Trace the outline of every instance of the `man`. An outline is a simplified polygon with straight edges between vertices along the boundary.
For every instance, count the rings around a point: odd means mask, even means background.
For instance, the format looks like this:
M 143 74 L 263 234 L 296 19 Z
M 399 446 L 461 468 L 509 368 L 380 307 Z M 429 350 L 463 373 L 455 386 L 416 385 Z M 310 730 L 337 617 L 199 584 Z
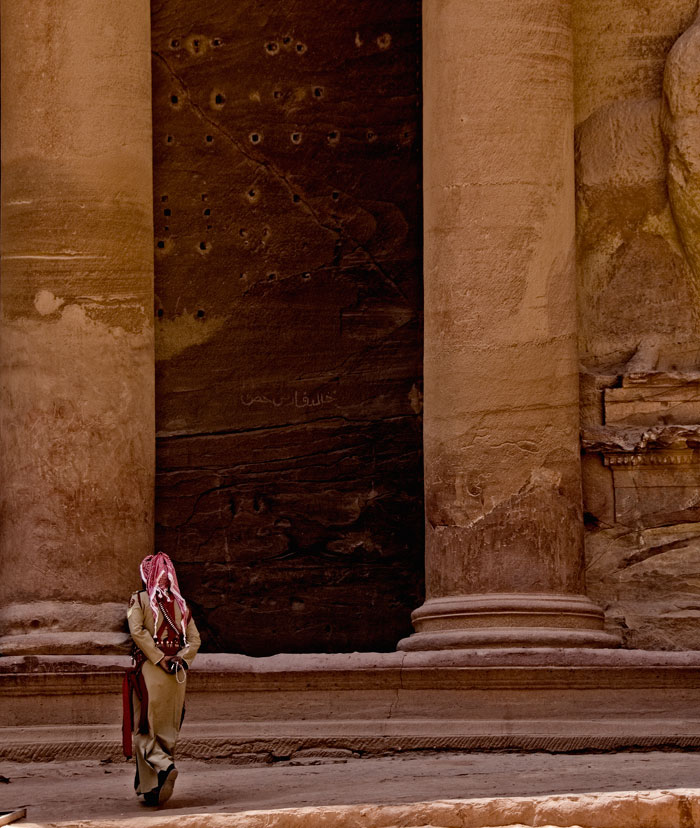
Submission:
M 128 758 L 132 755 L 131 740 L 132 731 L 136 768 L 135 787 L 137 795 L 144 795 L 144 804 L 151 806 L 163 805 L 170 797 L 178 774 L 174 764 L 174 750 L 184 714 L 186 673 L 200 646 L 200 637 L 190 611 L 181 595 L 174 567 L 169 557 L 161 552 L 144 558 L 139 568 L 144 589 L 131 595 L 127 615 L 129 629 L 135 645 L 132 652 L 133 666 L 127 672 L 124 683 L 124 751 Z

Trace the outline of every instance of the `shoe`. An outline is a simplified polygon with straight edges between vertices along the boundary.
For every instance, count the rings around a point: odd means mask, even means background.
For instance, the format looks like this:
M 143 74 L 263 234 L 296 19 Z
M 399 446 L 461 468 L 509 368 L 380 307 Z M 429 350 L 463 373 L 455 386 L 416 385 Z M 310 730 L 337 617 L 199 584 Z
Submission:
M 150 807 L 157 807 L 159 804 L 159 789 L 154 789 L 154 790 L 147 792 L 143 795 L 143 804 Z
M 158 774 L 159 780 L 159 784 L 157 802 L 158 805 L 163 805 L 172 795 L 175 782 L 178 776 L 178 771 L 172 763 L 166 771 L 162 771 Z

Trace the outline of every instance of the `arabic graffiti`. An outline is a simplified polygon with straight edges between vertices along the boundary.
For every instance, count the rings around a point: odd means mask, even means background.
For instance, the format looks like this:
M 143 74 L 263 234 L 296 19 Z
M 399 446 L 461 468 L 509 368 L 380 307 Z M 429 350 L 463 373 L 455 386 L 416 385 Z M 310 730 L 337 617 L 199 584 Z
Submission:
M 318 391 L 309 393 L 296 390 L 292 392 L 252 393 L 242 393 L 240 398 L 243 405 L 249 407 L 256 405 L 279 407 L 290 406 L 300 409 L 315 408 L 335 402 L 336 396 L 328 392 Z

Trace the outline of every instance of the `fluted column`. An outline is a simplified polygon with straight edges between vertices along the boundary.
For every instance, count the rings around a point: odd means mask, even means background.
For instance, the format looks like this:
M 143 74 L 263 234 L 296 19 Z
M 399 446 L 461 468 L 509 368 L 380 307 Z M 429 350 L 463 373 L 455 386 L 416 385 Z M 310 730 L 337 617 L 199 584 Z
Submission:
M 426 603 L 413 613 L 416 634 L 398 644 L 401 649 L 501 646 L 612 646 L 616 640 L 602 631 L 603 614 L 584 594 L 579 448 L 578 374 L 576 337 L 572 30 L 568 0 L 424 0 L 425 397 Z
M 96 652 L 114 649 L 122 642 L 124 603 L 135 582 L 136 564 L 152 547 L 154 462 L 154 405 L 150 15 L 149 0 L 2 0 L 2 312 L 0 334 L 2 518 L 0 533 L 0 651 L 4 653 Z

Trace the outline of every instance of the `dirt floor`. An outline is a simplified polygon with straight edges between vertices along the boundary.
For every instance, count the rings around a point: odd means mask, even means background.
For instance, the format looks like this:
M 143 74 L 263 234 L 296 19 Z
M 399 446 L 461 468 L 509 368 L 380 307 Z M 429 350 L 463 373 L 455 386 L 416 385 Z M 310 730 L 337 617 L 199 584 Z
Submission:
M 631 753 L 563 755 L 538 753 L 518 754 L 420 753 L 377 758 L 313 759 L 281 762 L 270 765 L 245 765 L 187 760 L 178 763 L 180 775 L 172 798 L 161 814 L 222 813 L 307 806 L 368 803 L 397 804 L 431 800 L 612 791 L 630 791 L 700 787 L 700 753 L 655 752 Z M 0 762 L 0 812 L 27 805 L 29 822 L 51 822 L 84 819 L 115 819 L 141 816 L 152 811 L 143 807 L 132 791 L 133 764 L 91 760 L 34 764 Z

